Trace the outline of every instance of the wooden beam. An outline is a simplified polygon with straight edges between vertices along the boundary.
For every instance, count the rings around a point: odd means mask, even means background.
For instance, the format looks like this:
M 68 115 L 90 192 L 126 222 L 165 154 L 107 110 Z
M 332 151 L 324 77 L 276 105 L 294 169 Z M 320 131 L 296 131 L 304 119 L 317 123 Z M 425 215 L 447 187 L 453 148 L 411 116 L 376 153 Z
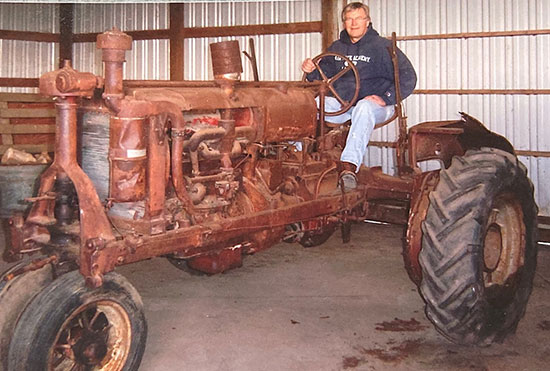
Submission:
M 0 76 L 0 87 L 38 87 L 39 85 L 39 79 L 37 78 L 1 78 Z
M 0 30 L 0 39 L 7 40 L 35 41 L 38 42 L 59 42 L 60 36 L 59 34 L 38 32 L 22 31 Z
M 322 21 L 314 21 L 312 22 L 305 22 L 259 25 L 232 26 L 218 27 L 203 27 L 183 28 L 181 32 L 188 38 L 220 37 L 281 34 L 307 33 L 322 32 Z M 170 39 L 170 29 L 160 29 L 158 30 L 136 31 L 124 31 L 135 40 L 164 39 Z M 99 33 L 84 33 L 80 34 L 76 34 L 72 37 L 74 42 L 95 42 Z
M 413 93 L 415 94 L 438 95 L 550 95 L 550 89 L 415 89 Z
M 0 131 L 1 135 L 2 144 L 7 145 L 13 144 L 13 136 L 9 133 L 5 133 Z M 6 102 L 0 102 L 0 109 L 7 109 L 8 107 L 8 103 Z M 4 124 L 4 120 L 8 126 L 12 126 L 10 125 L 9 124 L 9 119 L 0 119 L 0 127 Z
M 5 118 L 47 118 L 56 117 L 56 110 L 54 109 L 42 108 L 38 109 L 32 108 L 0 108 L 0 117 Z
M 515 154 L 518 156 L 523 156 L 540 157 L 549 158 L 550 156 L 550 151 L 540 151 L 520 150 L 515 150 Z
M 182 3 L 171 3 L 169 8 L 170 18 L 169 32 L 170 44 L 170 80 L 175 81 L 180 81 L 184 79 L 184 38 L 185 36 L 183 24 L 184 24 L 183 16 L 184 8 Z
M 132 37 L 133 40 L 146 40 L 165 39 L 169 39 L 169 29 L 160 29 L 158 30 L 151 30 L 129 31 L 123 31 L 127 34 Z M 96 42 L 97 36 L 102 33 L 98 32 L 92 33 L 82 33 L 73 35 L 73 42 Z
M 60 14 L 59 15 L 60 37 L 59 44 L 59 67 L 62 68 L 64 64 L 64 60 L 72 61 L 73 47 L 73 35 L 74 5 L 69 3 L 61 3 L 59 10 Z
M 478 38 L 486 38 L 518 36 L 525 36 L 548 35 L 550 34 L 550 29 L 541 29 L 537 30 L 528 30 L 506 31 L 480 32 L 457 33 L 443 34 L 414 35 L 408 36 L 397 36 L 397 41 L 425 40 L 459 39 Z
M 269 35 L 278 34 L 311 33 L 316 32 L 322 32 L 322 21 L 316 21 L 314 22 L 284 23 L 280 24 L 251 25 L 241 26 L 213 27 L 189 28 L 184 28 L 185 36 L 187 38 L 222 37 L 233 36 Z
M 0 132 L 4 137 L 4 134 L 48 134 L 55 133 L 55 124 L 47 125 L 27 124 L 23 124 L 13 125 L 9 124 L 7 125 L 0 125 Z M 2 144 L 10 144 L 4 142 Z
M 0 102 L 53 102 L 53 98 L 43 96 L 33 93 L 0 93 Z
M 544 242 L 550 242 L 550 217 L 548 216 L 543 216 L 539 215 L 538 217 L 539 231 L 539 241 Z
M 322 41 L 322 50 L 326 51 L 333 41 L 337 40 L 338 19 L 337 0 L 322 0 Z

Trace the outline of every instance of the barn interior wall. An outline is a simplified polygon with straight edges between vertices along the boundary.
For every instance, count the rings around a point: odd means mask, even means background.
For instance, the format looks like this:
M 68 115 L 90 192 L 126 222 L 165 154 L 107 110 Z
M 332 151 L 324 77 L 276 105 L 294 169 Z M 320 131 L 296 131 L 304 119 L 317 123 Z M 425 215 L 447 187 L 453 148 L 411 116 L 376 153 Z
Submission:
M 398 45 L 409 57 L 418 72 L 418 89 L 550 89 L 550 34 L 533 36 L 514 36 L 400 41 Z M 373 25 L 385 37 L 394 31 L 400 36 L 503 31 L 517 31 L 550 29 L 550 0 L 363 0 L 370 6 Z M 550 126 L 544 123 L 550 112 L 550 95 L 488 95 L 414 94 L 404 102 L 409 126 L 423 121 L 457 119 L 462 110 L 481 120 L 492 130 L 507 137 L 518 150 L 550 151 Z M 300 64 L 303 59 L 321 53 L 321 35 L 317 33 L 304 34 L 270 35 L 223 38 L 185 39 L 184 79 L 203 80 L 212 78 L 208 47 L 210 43 L 237 38 L 243 51 L 247 49 L 249 37 L 255 41 L 260 80 L 297 80 L 301 78 Z M 210 1 L 184 2 L 184 27 L 207 27 L 321 21 L 321 0 L 285 0 L 281 1 Z M 169 28 L 169 3 L 101 4 L 75 4 L 74 33 L 99 32 L 115 27 L 125 31 Z M 0 40 L 0 77 L 36 77 L 57 67 L 58 45 L 54 43 L 7 40 Z M 0 29 L 58 33 L 59 4 L 14 4 L 0 3 Z M 169 40 L 148 40 L 134 42 L 132 51 L 128 52 L 125 79 L 169 79 Z M 542 215 L 550 215 L 550 194 L 544 187 L 550 176 L 550 157 L 519 156 L 524 162 L 535 185 L 536 196 Z M 74 67 L 79 70 L 102 74 L 101 58 L 93 43 L 75 43 L 73 51 Z M 383 167 L 385 172 L 394 173 L 394 151 L 370 146 L 367 164 Z M 374 133 L 372 140 L 379 141 L 395 140 L 397 128 L 392 124 Z M 243 55 L 244 80 L 252 80 L 252 69 Z M 0 91 L 37 91 L 29 88 L 0 88 Z

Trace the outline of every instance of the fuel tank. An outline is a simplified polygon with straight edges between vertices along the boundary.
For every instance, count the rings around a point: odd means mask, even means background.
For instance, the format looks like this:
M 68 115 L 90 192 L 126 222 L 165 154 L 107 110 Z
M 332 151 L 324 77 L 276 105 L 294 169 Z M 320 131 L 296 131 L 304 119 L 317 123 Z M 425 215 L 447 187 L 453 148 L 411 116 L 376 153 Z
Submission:
M 223 109 L 232 109 L 236 114 L 236 126 L 253 126 L 256 130 L 256 141 L 265 143 L 292 140 L 314 136 L 317 118 L 317 112 L 314 92 L 308 89 L 283 84 L 268 86 L 262 86 L 243 86 L 239 84 L 225 88 L 215 86 L 155 88 L 132 88 L 126 92 L 137 100 L 160 101 L 167 101 L 178 105 L 184 111 L 201 111 L 210 112 Z

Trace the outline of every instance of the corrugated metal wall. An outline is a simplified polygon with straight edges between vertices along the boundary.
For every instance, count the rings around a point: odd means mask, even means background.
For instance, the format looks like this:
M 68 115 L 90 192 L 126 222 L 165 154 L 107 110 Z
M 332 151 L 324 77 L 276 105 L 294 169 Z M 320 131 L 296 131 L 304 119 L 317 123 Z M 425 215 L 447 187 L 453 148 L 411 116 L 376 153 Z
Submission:
M 165 29 L 169 28 L 169 4 L 163 3 L 137 3 L 133 4 L 76 4 L 74 15 L 74 33 L 103 32 L 116 27 L 123 31 Z M 124 79 L 169 79 L 169 40 L 142 40 L 133 42 L 132 49 L 125 54 L 127 62 L 125 66 Z M 93 72 L 97 74 L 102 74 L 101 52 L 96 49 L 95 43 L 76 43 L 73 50 L 74 56 L 74 68 L 78 70 Z
M 321 19 L 321 10 L 320 1 L 298 1 L 289 0 L 276 2 L 242 1 L 219 1 L 196 3 L 189 3 L 184 5 L 184 27 L 205 27 L 287 23 L 296 22 L 317 21 Z M 300 65 L 303 59 L 309 56 L 318 54 L 321 50 L 321 34 L 268 35 L 252 36 L 255 46 L 260 80 L 299 80 L 301 76 Z M 212 78 L 209 44 L 232 39 L 238 40 L 242 50 L 249 50 L 248 37 L 233 37 L 231 38 L 206 38 L 186 40 L 185 45 L 185 78 L 203 80 Z M 252 72 L 247 59 L 243 56 L 243 79 L 252 81 Z
M 418 73 L 418 89 L 550 89 L 550 35 L 463 39 L 399 41 L 399 46 L 410 58 Z M 384 37 L 395 31 L 399 36 L 489 31 L 550 29 L 550 0 L 364 0 L 370 7 L 374 26 Z M 492 130 L 507 137 L 518 150 L 550 151 L 550 126 L 544 124 L 546 117 L 550 117 L 550 95 L 412 95 L 405 104 L 410 126 L 423 121 L 459 118 L 458 111 L 464 111 L 478 118 Z M 184 27 L 224 26 L 321 20 L 321 0 L 285 0 L 281 1 L 209 1 L 184 3 Z M 115 26 L 123 30 L 163 29 L 168 27 L 169 4 L 75 4 L 75 33 L 104 31 Z M 299 67 L 302 60 L 321 52 L 321 34 L 316 34 L 254 36 L 261 80 L 298 80 L 301 76 Z M 35 77 L 56 67 L 58 50 L 53 44 L 18 41 L 0 41 L 0 77 Z M 169 41 L 134 41 L 132 52 L 127 53 L 126 79 L 169 79 Z M 58 6 L 53 4 L 1 4 L 0 29 L 57 32 Z M 202 80 L 212 78 L 208 44 L 229 38 L 205 38 L 185 41 L 185 79 Z M 543 215 L 550 215 L 550 192 L 546 191 L 545 184 L 550 178 L 550 158 L 520 157 L 528 168 L 536 189 L 536 196 Z M 93 43 L 79 43 L 74 48 L 75 69 L 101 74 L 101 58 Z M 393 173 L 394 151 L 378 148 L 369 148 L 370 165 L 382 165 L 386 172 Z M 394 140 L 396 131 L 395 124 L 374 132 L 372 140 Z M 243 56 L 244 80 L 252 80 L 251 67 Z M 242 49 L 248 49 L 248 37 L 238 37 Z
M 410 58 L 417 71 L 419 89 L 550 89 L 550 35 L 538 35 L 461 39 L 400 41 L 398 45 Z M 394 30 L 399 36 L 416 35 L 550 29 L 550 0 L 365 0 L 370 7 L 373 25 L 383 36 L 389 36 Z M 434 120 L 457 119 L 460 111 L 466 112 L 479 119 L 493 131 L 505 136 L 519 150 L 550 151 L 550 126 L 547 121 L 550 116 L 550 95 L 418 95 L 414 94 L 405 103 L 409 126 L 424 121 Z M 535 185 L 537 201 L 542 215 L 550 215 L 550 194 L 545 186 L 550 179 L 550 158 L 519 157 L 528 168 L 530 177 Z M 382 165 L 385 171 L 392 173 L 394 164 L 392 150 L 371 148 L 369 164 Z M 372 140 L 393 140 L 396 132 L 395 124 L 375 133 Z
M 184 3 L 184 27 L 207 27 L 286 23 L 308 21 L 316 21 L 321 19 L 320 1 L 288 0 L 286 1 L 215 1 L 189 2 Z M 115 26 L 124 31 L 168 28 L 169 4 L 76 4 L 75 9 L 75 33 L 94 32 L 101 32 Z M 318 54 L 321 49 L 321 34 L 294 34 L 292 35 L 275 35 L 253 36 L 258 62 L 260 80 L 296 80 L 302 77 L 299 67 L 302 60 L 308 56 Z M 169 79 L 169 40 L 155 40 L 134 42 L 132 51 L 127 53 L 127 62 L 124 77 L 128 79 Z M 249 37 L 227 37 L 225 38 L 201 38 L 185 40 L 184 78 L 190 80 L 207 80 L 212 78 L 209 43 L 234 39 L 238 40 L 242 50 L 249 50 Z M 76 69 L 98 73 L 102 70 L 100 53 L 96 51 L 94 43 L 77 43 L 74 48 Z M 252 81 L 252 71 L 247 59 L 243 56 L 243 79 Z
M 9 77 L 34 78 L 52 70 L 58 67 L 59 46 L 55 43 L 12 40 L 0 40 L 0 77 Z M 0 8 L 0 29 L 17 31 L 18 30 L 53 33 L 59 32 L 59 6 L 55 4 L 25 4 L 1 3 Z M 33 88 L 0 88 L 0 92 L 38 92 Z

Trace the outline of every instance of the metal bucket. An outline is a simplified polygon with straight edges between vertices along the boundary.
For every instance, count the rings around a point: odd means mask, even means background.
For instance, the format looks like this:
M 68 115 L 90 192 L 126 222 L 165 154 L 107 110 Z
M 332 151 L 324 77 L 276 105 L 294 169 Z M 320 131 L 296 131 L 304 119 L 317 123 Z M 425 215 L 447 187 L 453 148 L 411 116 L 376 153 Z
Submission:
M 29 164 L 27 165 L 0 165 L 0 217 L 5 218 L 9 217 L 16 211 L 24 212 L 32 205 L 24 201 L 24 199 L 35 196 L 38 189 L 40 176 L 45 169 L 50 165 L 48 164 Z

